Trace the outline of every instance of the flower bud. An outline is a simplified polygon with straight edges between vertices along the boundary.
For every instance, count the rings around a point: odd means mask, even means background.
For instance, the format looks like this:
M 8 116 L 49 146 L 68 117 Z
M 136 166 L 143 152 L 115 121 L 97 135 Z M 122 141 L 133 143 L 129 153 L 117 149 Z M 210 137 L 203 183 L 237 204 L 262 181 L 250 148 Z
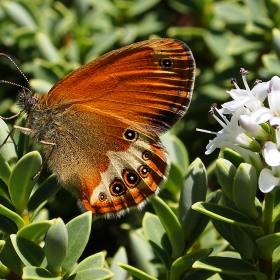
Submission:
M 269 136 L 267 132 L 258 124 L 254 124 L 250 122 L 250 117 L 247 115 L 241 115 L 239 118 L 239 122 L 240 126 L 244 129 L 252 136 L 259 140 L 263 141 L 268 140 Z
M 245 133 L 242 133 L 238 135 L 236 139 L 238 143 L 239 146 L 245 149 L 255 152 L 261 152 L 262 149 L 260 144 L 252 137 L 249 135 Z

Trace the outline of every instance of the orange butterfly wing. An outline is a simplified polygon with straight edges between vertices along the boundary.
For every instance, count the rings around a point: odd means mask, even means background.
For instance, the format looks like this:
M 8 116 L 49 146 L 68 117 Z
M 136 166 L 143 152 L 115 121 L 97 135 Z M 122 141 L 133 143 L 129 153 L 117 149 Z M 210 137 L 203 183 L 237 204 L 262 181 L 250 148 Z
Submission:
M 156 39 L 138 43 L 110 52 L 72 72 L 56 84 L 50 91 L 48 95 L 43 95 L 40 104 L 42 108 L 50 108 L 52 112 L 52 122 L 51 127 L 56 126 L 53 132 L 46 133 L 42 140 L 56 144 L 48 161 L 49 167 L 58 174 L 60 181 L 67 187 L 82 198 L 85 208 L 96 214 L 102 214 L 107 217 L 120 216 L 133 206 L 142 207 L 147 197 L 158 192 L 158 186 L 169 170 L 169 161 L 167 153 L 159 140 L 158 135 L 169 129 L 186 111 L 191 100 L 194 81 L 195 62 L 189 48 L 182 42 L 171 39 Z M 49 153 L 52 147 L 45 147 L 45 154 Z M 29 123 L 35 123 L 30 118 Z
M 155 39 L 133 44 L 108 53 L 72 72 L 56 84 L 50 91 L 48 97 L 48 104 L 58 106 L 66 107 L 74 104 L 83 104 L 93 108 L 102 114 L 110 115 L 119 120 L 124 120 L 131 125 L 141 128 L 148 132 L 162 133 L 169 129 L 187 110 L 191 99 L 194 82 L 195 61 L 190 50 L 183 42 L 171 39 Z M 173 67 L 163 67 L 164 63 L 170 61 Z

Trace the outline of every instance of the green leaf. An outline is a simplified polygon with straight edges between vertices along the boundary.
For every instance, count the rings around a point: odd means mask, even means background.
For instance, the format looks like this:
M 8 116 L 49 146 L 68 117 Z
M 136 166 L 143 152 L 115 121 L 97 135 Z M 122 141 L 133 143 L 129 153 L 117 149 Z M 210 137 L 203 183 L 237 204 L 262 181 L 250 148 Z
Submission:
M 159 218 L 155 215 L 148 212 L 146 212 L 143 219 L 142 224 L 145 235 L 145 236 L 151 245 L 154 251 L 160 259 L 165 266 L 165 267 L 169 269 L 171 265 L 171 258 L 170 260 L 172 250 L 171 245 L 165 230 Z
M 164 186 L 165 189 L 171 193 L 176 197 L 177 194 L 179 194 L 181 188 L 181 184 L 183 179 L 183 175 L 184 175 L 181 167 L 179 164 L 175 163 L 172 162 L 171 165 L 170 171 L 168 175 L 168 179 L 165 185 Z
M 119 266 L 126 270 L 126 271 L 132 275 L 137 277 L 138 278 L 142 280 L 158 280 L 154 277 L 153 277 L 146 273 L 138 269 L 126 264 L 123 264 L 119 263 Z
M 128 258 L 124 247 L 120 247 L 114 256 L 111 262 L 110 269 L 115 276 L 114 277 L 112 280 L 126 280 L 127 278 L 127 272 L 121 268 L 118 264 L 119 263 L 129 264 L 128 263 Z
M 51 40 L 46 34 L 41 32 L 37 32 L 35 37 L 35 41 L 39 51 L 43 58 L 44 57 L 46 60 L 51 61 L 56 61 L 60 59 L 60 56 L 57 49 L 56 49 Z
M 37 266 L 37 267 L 41 265 L 45 256 L 44 250 L 38 245 L 29 240 L 25 239 L 26 238 L 19 237 L 14 234 L 11 235 L 11 240 L 15 250 L 23 263 L 27 266 Z
M 2 263 L 11 270 L 17 275 L 21 276 L 22 274 L 22 269 L 24 265 L 15 250 L 10 238 L 5 239 L 6 243 L 0 254 L 0 258 Z
M 33 89 L 37 91 L 35 92 L 49 92 L 50 88 L 51 89 L 53 85 L 54 84 L 50 82 L 45 80 L 37 79 L 34 79 L 30 80 L 30 83 Z
M 270 260 L 272 256 L 273 251 L 279 246 L 280 242 L 280 233 L 273 233 L 275 234 L 270 234 L 262 237 L 256 240 L 257 245 L 259 250 L 260 258 L 264 260 Z
M 3 158 L 12 166 L 17 162 L 18 158 L 16 151 L 16 148 L 13 141 L 11 137 L 9 137 L 6 143 L 0 148 L 0 152 Z M 2 144 L 8 135 L 9 133 L 9 129 L 5 122 L 0 118 L 0 145 L 2 145 Z M 1 171 L 2 174 L 2 171 L 4 175 L 7 176 L 7 168 L 4 163 L 3 165 L 3 169 L 5 170 Z M 2 170 L 2 166 L 0 166 L 1 168 Z
M 27 135 L 23 133 L 19 129 L 15 129 L 15 130 L 13 133 L 13 138 L 17 151 L 18 158 L 20 158 L 28 152 L 30 150 L 28 150 L 30 142 L 30 136 Z M 23 114 L 17 118 L 15 122 L 16 125 L 20 127 L 25 127 L 26 120 L 26 116 L 23 116 L 26 114 Z M 18 107 L 16 111 L 18 112 Z
M 224 257 L 208 257 L 206 258 L 201 260 L 194 263 L 193 268 L 199 269 L 203 269 L 213 271 L 220 273 L 231 275 L 251 275 L 255 276 L 259 280 L 267 280 L 267 277 L 262 273 L 257 270 L 257 268 L 248 262 L 243 260 L 239 259 Z
M 220 17 L 224 22 L 223 24 L 229 24 L 227 23 L 241 25 L 246 24 L 249 19 L 249 15 L 247 10 L 243 8 L 243 6 L 237 2 L 229 2 L 223 1 L 221 2 L 217 2 L 215 3 L 213 11 L 216 17 Z
M 163 29 L 165 25 L 164 22 L 157 21 L 157 16 L 154 12 L 150 12 L 143 15 L 142 19 L 137 25 L 138 36 L 140 36 L 144 37 L 148 36 L 152 33 L 155 33 Z
M 137 229 L 139 230 L 129 232 L 130 245 L 130 249 L 134 257 L 134 261 L 138 268 L 153 276 L 157 275 L 158 272 L 156 267 L 152 264 L 152 262 L 155 257 L 154 253 L 151 247 L 145 238 L 143 233 L 141 229 Z
M 100 280 L 113 279 L 111 278 L 115 275 L 107 269 L 105 268 L 91 268 L 89 269 L 77 272 L 74 274 L 73 274 L 66 279 L 70 280 Z
M 32 195 L 29 200 L 28 203 L 28 208 L 31 218 L 33 219 L 36 215 L 47 202 L 60 190 L 61 186 L 59 186 L 57 180 L 57 175 L 53 174 L 43 182 L 36 190 Z
M 47 270 L 43 268 L 32 266 L 28 266 L 23 268 L 23 272 L 22 279 L 25 280 L 60 280 L 63 278 L 61 277 L 55 277 Z
M 57 218 L 54 222 L 49 229 L 46 235 L 45 242 L 45 253 L 48 265 L 48 268 L 53 275 L 60 275 L 61 271 L 61 266 L 66 255 L 67 248 L 68 244 L 68 234 L 67 229 L 64 223 L 61 218 Z
M 238 210 L 248 216 L 250 219 L 255 220 L 259 217 L 257 210 L 254 203 L 257 189 L 258 181 L 257 174 L 255 169 L 251 164 L 243 163 L 238 166 L 234 179 L 233 184 L 233 200 Z
M 176 280 L 180 280 L 182 275 L 192 268 L 193 263 L 199 259 L 207 257 L 214 250 L 210 249 L 200 249 L 194 252 L 191 252 L 179 258 L 173 262 L 172 266 L 171 266 L 169 279 Z
M 18 237 L 24 238 L 29 240 L 37 244 L 39 244 L 38 243 L 42 237 L 48 230 L 53 223 L 53 220 L 49 221 L 43 221 L 35 222 L 31 224 L 27 225 L 19 230 L 17 234 Z
M 275 195 L 274 200 L 273 215 L 272 220 L 274 224 L 280 219 L 280 189 L 277 189 Z
M 223 238 L 225 240 L 232 246 L 235 247 L 235 240 L 233 236 L 232 235 L 232 225 L 216 219 L 212 219 L 211 221 L 213 225 L 217 231 Z
M 277 56 L 280 61 L 280 30 L 276 28 L 273 28 L 272 33 L 273 39 L 272 37 L 273 41 L 273 46 Z
M 118 41 L 122 37 L 123 33 L 121 29 L 118 28 L 96 35 L 96 42 L 99 42 L 93 46 L 88 52 L 86 56 L 86 61 L 90 61 L 94 59 L 98 56 L 106 51 Z
M 162 223 L 165 229 L 170 241 L 172 248 L 172 258 L 175 259 L 181 256 L 183 253 L 185 245 L 184 239 L 184 235 L 183 230 L 176 216 L 163 200 L 158 197 L 159 196 L 154 196 L 151 202 L 153 207 L 155 211 Z
M 22 26 L 24 27 L 20 27 L 14 30 L 13 35 L 13 36 L 17 41 L 26 40 L 30 41 L 33 40 L 35 35 L 36 31 L 35 29 L 30 29 L 30 27 L 26 26 Z
M 16 224 L 18 229 L 24 227 L 25 223 L 24 221 L 18 214 L 11 210 L 1 204 L 0 205 L 0 214 L 8 218 L 14 222 Z M 2 229 L 5 231 L 3 227 Z M 1 224 L 0 227 L 1 229 Z
M 271 75 L 280 75 L 279 63 L 280 59 L 278 58 L 276 54 L 265 54 L 263 55 L 262 56 L 262 62 L 266 68 L 267 68 Z
M 193 209 L 211 217 L 212 218 L 217 219 L 224 222 L 238 226 L 249 228 L 258 236 L 263 236 L 264 234 L 263 228 L 258 226 L 254 226 L 250 219 L 245 215 L 240 212 L 234 210 L 223 206 L 211 203 L 199 202 L 195 203 L 192 207 Z
M 0 177 L 4 182 L 7 186 L 9 181 L 9 180 L 11 173 L 11 169 L 8 163 L 5 159 L 3 155 L 0 152 Z
M 4 240 L 0 240 L 0 254 L 3 249 L 6 243 Z
M 257 250 L 256 245 L 253 239 L 254 238 L 250 236 L 244 231 L 239 227 L 232 225 L 231 226 L 231 233 L 232 237 L 234 240 L 234 247 L 236 250 L 240 255 L 242 259 L 246 260 L 250 260 L 254 259 L 255 254 L 256 256 Z
M 33 151 L 23 156 L 18 162 L 12 171 L 9 182 L 9 190 L 12 201 L 16 209 L 17 213 L 21 214 L 25 210 L 27 210 L 27 206 L 30 195 L 32 190 L 38 179 L 38 175 L 33 181 L 32 177 L 39 171 L 42 164 L 42 159 L 40 155 L 37 151 Z
M 90 268 L 101 268 L 105 266 L 105 256 L 104 252 L 100 252 L 88 257 L 78 264 L 71 273 L 71 275 L 81 271 L 86 270 Z
M 185 251 L 186 253 L 196 241 L 198 239 L 199 239 L 202 233 L 205 229 L 208 223 L 209 223 L 210 217 L 206 215 L 202 215 L 200 220 L 196 228 L 188 240 L 186 240 Z M 218 191 L 210 193 L 207 197 L 206 200 L 206 202 L 213 203 L 218 203 L 219 200 L 221 196 L 221 193 L 218 189 Z
M 87 244 L 90 235 L 92 218 L 92 213 L 93 212 L 89 211 L 84 213 L 77 217 L 71 220 L 66 226 L 68 233 L 68 245 L 67 252 L 66 256 L 62 265 L 62 275 L 65 275 L 78 260 L 85 248 Z
M 168 37 L 179 37 L 183 39 L 189 40 L 192 36 L 203 37 L 205 33 L 205 29 L 204 28 L 196 27 L 185 26 L 183 27 L 173 27 L 173 26 L 167 29 L 167 33 Z
M 36 24 L 34 20 L 27 9 L 22 5 L 21 4 L 14 1 L 4 1 L 3 4 L 3 6 L 10 18 L 16 23 L 20 26 L 27 26 L 31 28 L 35 28 L 36 26 Z
M 212 30 L 211 29 L 205 30 L 204 28 L 204 30 L 200 32 L 202 33 L 201 35 L 207 45 L 207 46 L 216 57 L 220 58 L 224 57 L 227 58 L 228 54 L 224 51 L 227 47 L 229 43 L 232 36 L 232 34 L 228 31 L 222 30 L 224 31 Z
M 179 204 L 178 211 L 178 219 L 180 223 L 184 233 L 184 239 L 189 240 L 193 234 L 193 232 L 197 229 L 198 225 L 201 221 L 203 215 L 193 210 L 191 207 L 194 203 L 200 201 L 204 201 L 206 197 L 207 187 L 207 179 L 206 170 L 201 160 L 197 158 L 188 168 L 184 177 L 183 185 L 181 191 Z
M 273 251 L 272 260 L 272 275 L 275 275 L 277 271 L 280 266 L 280 248 L 279 246 Z
M 265 19 L 269 20 L 268 15 L 268 11 L 265 6 L 265 2 L 264 2 L 261 0 L 247 0 L 243 2 L 246 4 L 246 5 L 250 10 L 251 15 L 254 20 L 259 19 L 257 18 Z
M 189 165 L 189 160 L 188 153 L 182 141 L 177 137 L 176 136 L 169 133 L 166 133 L 160 137 L 163 143 L 167 149 L 170 157 L 172 163 L 173 162 L 179 164 L 180 167 L 183 173 L 188 167 Z
M 218 179 L 220 185 L 224 193 L 229 199 L 233 200 L 232 187 L 234 178 L 236 171 L 236 167 L 229 161 L 222 158 L 218 158 L 216 162 L 216 172 Z
M 4 266 L 0 261 L 0 278 L 3 279 L 3 280 L 8 278 L 11 273 L 11 271 L 8 267 Z
M 8 192 L 8 187 L 0 178 L 0 204 L 2 204 L 11 209 L 14 209 L 14 207 L 10 199 L 9 190 Z
M 62 60 L 56 61 L 58 60 L 52 61 L 47 60 L 39 59 L 40 58 L 36 59 L 32 65 L 34 73 L 34 79 L 31 80 L 31 83 L 37 85 L 37 87 L 39 82 L 43 83 L 42 87 L 38 87 L 44 89 L 44 85 L 47 86 L 45 91 L 39 91 L 42 92 L 48 92 L 53 85 L 62 77 L 69 72 L 68 68 L 70 66 L 70 71 L 75 69 L 79 67 L 80 65 L 81 64 L 76 64 L 73 69 L 70 65 L 73 65 L 69 62 L 69 66 L 67 65 L 67 69 L 64 64 L 66 62 Z
M 160 2 L 160 0 L 137 0 L 132 2 L 134 4 L 132 5 L 131 5 L 127 12 L 129 17 L 134 17 L 138 15 L 146 12 L 149 11 L 149 10 Z
M 244 37 L 240 36 L 236 36 L 232 38 L 228 46 L 227 50 L 228 54 L 233 55 L 241 55 L 244 53 L 252 51 L 259 50 L 265 47 L 265 46 L 264 42 L 260 41 L 256 42 L 257 41 L 251 41 Z

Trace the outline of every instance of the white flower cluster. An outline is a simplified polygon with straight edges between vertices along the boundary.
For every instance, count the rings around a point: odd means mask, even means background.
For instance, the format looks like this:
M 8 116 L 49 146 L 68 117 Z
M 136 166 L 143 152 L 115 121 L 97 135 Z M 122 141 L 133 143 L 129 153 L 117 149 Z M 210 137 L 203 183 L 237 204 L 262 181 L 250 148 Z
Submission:
M 216 137 L 208 143 L 206 154 L 212 153 L 216 148 L 227 147 L 233 149 L 244 157 L 246 161 L 252 162 L 252 158 L 254 158 L 254 163 L 262 164 L 259 158 L 260 153 L 266 162 L 266 168 L 262 167 L 259 178 L 259 188 L 264 193 L 271 192 L 275 187 L 280 186 L 280 77 L 274 76 L 269 82 L 262 82 L 258 80 L 252 90 L 249 87 L 245 76 L 250 73 L 241 67 L 242 78 L 246 89 L 240 89 L 236 83 L 235 79 L 232 79 L 235 89 L 228 91 L 233 100 L 222 105 L 222 109 L 218 110 L 214 104 L 210 112 L 223 128 L 222 130 L 216 133 Z M 230 120 L 225 116 L 229 114 L 232 115 Z M 199 129 L 197 130 L 210 133 L 214 132 L 205 131 Z M 215 115 L 216 111 L 220 118 Z

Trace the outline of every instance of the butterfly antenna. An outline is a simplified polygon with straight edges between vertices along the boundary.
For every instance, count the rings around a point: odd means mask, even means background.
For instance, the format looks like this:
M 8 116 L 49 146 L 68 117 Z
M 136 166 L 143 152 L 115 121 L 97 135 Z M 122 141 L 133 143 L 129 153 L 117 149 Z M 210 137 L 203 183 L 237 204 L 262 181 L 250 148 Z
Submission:
M 0 80 L 0 83 L 10 84 L 15 86 L 19 87 L 28 91 L 32 91 L 30 89 L 24 86 L 11 82 L 4 80 Z
M 15 83 L 4 80 L 0 80 L 0 83 L 4 83 L 9 84 L 20 87 L 21 88 L 26 90 L 31 91 L 32 88 L 29 82 L 29 81 L 25 75 L 15 62 L 13 61 L 11 57 L 4 53 L 0 53 L 0 56 L 3 56 L 10 60 L 10 62 L 14 65 L 24 78 L 28 84 L 29 86 L 29 88 L 23 86 Z
M 12 59 L 11 57 L 4 53 L 0 53 L 0 56 L 3 56 L 9 59 L 16 68 L 21 74 L 24 78 L 28 84 L 29 86 L 29 88 L 26 87 L 16 83 L 4 80 L 0 80 L 0 83 L 10 84 L 21 88 L 30 92 L 32 88 L 30 84 L 28 79 L 27 78 L 21 70 L 17 65 Z M 10 117 L 4 117 L 0 116 L 1 119 L 7 120 L 12 119 L 19 116 L 24 110 L 21 110 L 16 114 Z

